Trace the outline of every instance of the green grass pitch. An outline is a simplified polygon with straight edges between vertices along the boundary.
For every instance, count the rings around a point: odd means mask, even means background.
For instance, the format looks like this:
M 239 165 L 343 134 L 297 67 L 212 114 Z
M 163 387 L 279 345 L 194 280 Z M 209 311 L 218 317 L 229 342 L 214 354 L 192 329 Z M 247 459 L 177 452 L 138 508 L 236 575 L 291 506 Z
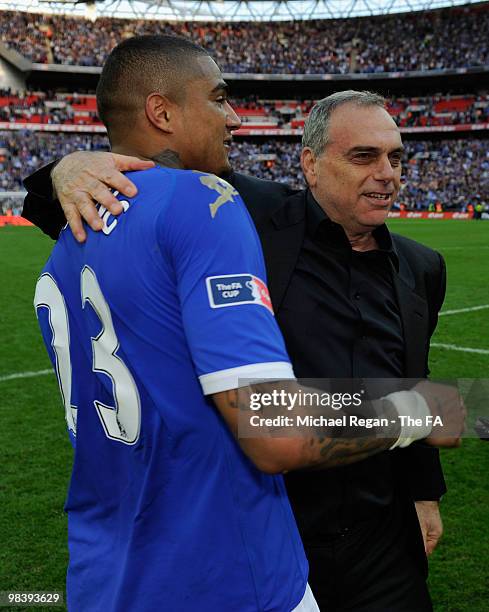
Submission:
M 2 270 L 0 288 L 0 416 L 0 590 L 63 590 L 67 563 L 66 522 L 63 507 L 71 466 L 71 449 L 65 432 L 63 411 L 55 378 L 51 375 L 4 379 L 7 375 L 45 370 L 50 366 L 38 329 L 32 305 L 35 280 L 54 243 L 36 229 L 0 227 L 0 258 Z M 441 504 L 446 533 L 430 561 L 430 586 L 436 611 L 489 611 L 489 443 L 466 439 L 460 449 L 442 452 L 449 491 Z M 389 223 L 392 230 L 409 236 L 442 252 L 446 259 L 448 271 L 448 289 L 444 310 L 489 305 L 489 222 L 397 220 Z M 480 354 L 435 347 L 431 351 L 431 368 L 433 377 L 460 378 L 489 377 L 489 308 L 442 317 L 432 342 L 486 350 Z

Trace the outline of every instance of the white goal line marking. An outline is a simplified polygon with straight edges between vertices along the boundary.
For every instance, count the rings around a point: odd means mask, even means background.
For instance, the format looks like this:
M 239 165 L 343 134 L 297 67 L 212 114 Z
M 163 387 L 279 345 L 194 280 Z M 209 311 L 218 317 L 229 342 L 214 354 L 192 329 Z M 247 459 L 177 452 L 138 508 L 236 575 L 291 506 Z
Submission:
M 480 249 L 489 249 L 489 245 L 473 245 L 457 246 L 453 245 L 455 246 L 443 246 L 435 247 L 436 249 L 441 251 L 450 250 L 460 250 L 475 249 L 479 250 Z
M 489 304 L 486 304 L 477 306 L 458 309 L 449 310 L 443 311 L 439 313 L 439 316 L 443 316 L 456 314 L 481 310 L 489 308 Z
M 433 343 L 433 342 L 429 344 L 432 347 L 463 352 L 474 353 L 478 354 L 489 355 L 489 349 L 480 349 L 467 347 L 463 347 L 451 344 L 439 343 Z
M 443 317 L 450 314 L 459 314 L 463 312 L 473 312 L 476 310 L 484 310 L 487 308 L 489 308 L 489 304 L 482 304 L 479 306 L 470 306 L 467 308 L 457 308 L 454 310 L 441 310 L 443 311 L 438 314 L 439 317 Z
M 30 378 L 52 374 L 54 374 L 54 369 L 44 369 L 46 370 L 32 371 L 27 371 L 0 376 L 0 382 L 3 382 L 16 379 Z M 481 349 L 466 347 L 461 347 L 456 345 L 440 343 L 435 343 L 431 342 L 429 346 L 443 349 L 452 350 L 482 354 L 489 354 L 489 349 Z M 470 308 L 451 310 L 439 313 L 439 316 L 455 314 L 472 311 L 485 309 L 489 308 L 489 304 Z
M 46 370 L 34 371 L 29 371 L 16 373 L 0 376 L 0 382 L 2 382 L 17 379 L 28 378 L 46 375 L 50 374 L 54 374 L 54 369 L 44 369 Z

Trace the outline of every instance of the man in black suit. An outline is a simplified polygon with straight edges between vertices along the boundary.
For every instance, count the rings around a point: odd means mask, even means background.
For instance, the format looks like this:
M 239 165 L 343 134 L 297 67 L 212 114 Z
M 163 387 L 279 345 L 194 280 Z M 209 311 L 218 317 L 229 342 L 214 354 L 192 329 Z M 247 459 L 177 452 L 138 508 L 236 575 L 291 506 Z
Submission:
M 237 174 L 226 177 L 240 191 L 259 232 L 265 256 L 272 302 L 297 376 L 313 378 L 414 378 L 426 376 L 429 343 L 445 293 L 445 268 L 440 255 L 422 245 L 390 233 L 384 222 L 400 187 L 402 144 L 399 131 L 385 110 L 383 98 L 366 92 L 339 92 L 319 102 L 312 111 L 305 128 L 301 164 L 310 189 L 297 193 L 281 185 Z M 310 584 L 323 610 L 356 610 L 364 612 L 412 612 L 432 609 L 425 581 L 427 570 L 425 550 L 431 553 L 442 530 L 436 502 L 446 492 L 437 451 L 419 443 L 408 448 L 382 453 L 358 464 L 322 472 L 293 473 L 287 476 L 288 490 L 310 562 Z M 41 173 L 26 180 L 28 194 L 23 213 L 55 238 L 65 219 L 60 208 L 51 206 L 51 217 L 45 216 L 51 191 Z M 64 196 L 84 179 L 79 156 L 75 168 L 68 163 L 58 165 L 56 186 L 64 185 Z M 90 187 L 92 194 L 110 207 L 107 192 L 101 199 L 99 182 Z M 121 177 L 109 171 L 105 183 L 120 188 Z M 89 172 L 98 176 L 107 175 L 107 167 L 97 169 L 92 161 Z M 94 224 L 97 216 L 84 211 Z

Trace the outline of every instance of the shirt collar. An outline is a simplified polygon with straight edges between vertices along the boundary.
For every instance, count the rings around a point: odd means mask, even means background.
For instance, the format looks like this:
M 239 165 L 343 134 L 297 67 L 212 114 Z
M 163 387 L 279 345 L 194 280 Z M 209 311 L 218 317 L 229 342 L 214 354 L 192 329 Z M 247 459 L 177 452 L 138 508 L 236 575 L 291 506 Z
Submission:
M 309 237 L 323 243 L 326 241 L 335 248 L 344 251 L 351 251 L 351 247 L 347 237 L 342 227 L 331 220 L 315 199 L 310 190 L 308 189 L 306 199 L 306 232 Z M 373 230 L 373 234 L 379 246 L 379 251 L 386 253 L 397 271 L 399 271 L 399 261 L 398 254 L 387 225 L 385 223 Z

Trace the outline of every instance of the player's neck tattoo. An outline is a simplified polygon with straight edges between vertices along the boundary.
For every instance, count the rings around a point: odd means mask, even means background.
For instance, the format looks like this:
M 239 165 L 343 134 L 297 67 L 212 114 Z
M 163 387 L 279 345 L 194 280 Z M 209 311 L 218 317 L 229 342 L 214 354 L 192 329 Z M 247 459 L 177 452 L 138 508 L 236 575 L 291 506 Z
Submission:
M 158 164 L 162 166 L 171 168 L 184 169 L 184 167 L 177 152 L 169 149 L 165 149 L 165 150 L 152 157 L 151 159 Z

